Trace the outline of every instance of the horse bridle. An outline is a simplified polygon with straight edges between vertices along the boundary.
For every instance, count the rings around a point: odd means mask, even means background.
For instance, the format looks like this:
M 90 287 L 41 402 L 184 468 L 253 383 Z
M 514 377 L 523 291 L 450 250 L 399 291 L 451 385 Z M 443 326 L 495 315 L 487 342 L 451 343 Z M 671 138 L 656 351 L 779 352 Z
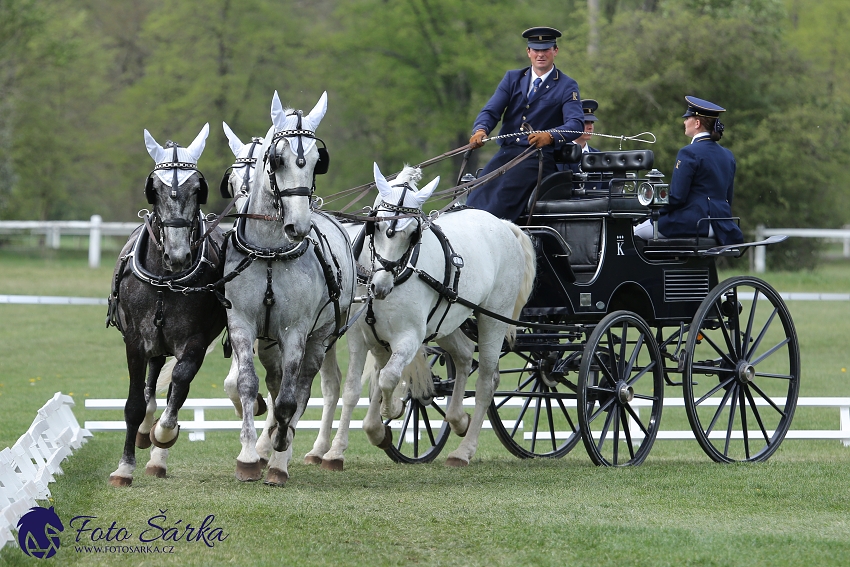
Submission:
M 297 116 L 296 128 L 292 130 L 283 130 L 275 133 L 264 158 L 269 167 L 268 173 L 272 192 L 275 198 L 274 206 L 279 211 L 282 207 L 282 198 L 293 196 L 312 196 L 315 191 L 315 175 L 326 173 L 329 165 L 329 156 L 325 142 L 316 136 L 314 131 L 303 129 L 302 122 L 302 111 L 298 110 L 287 116 Z M 297 138 L 296 159 L 297 167 L 302 168 L 307 166 L 301 136 L 310 138 L 322 143 L 323 148 L 318 148 L 319 158 L 314 168 L 313 175 L 313 182 L 311 187 L 302 186 L 280 189 L 277 183 L 275 173 L 283 164 L 283 160 L 281 154 L 277 152 L 277 143 L 284 138 Z
M 220 185 L 220 193 L 222 197 L 226 199 L 234 197 L 236 192 L 230 193 L 229 186 L 230 176 L 235 168 L 244 166 L 245 170 L 242 177 L 242 183 L 239 191 L 243 194 L 248 194 L 251 171 L 256 165 L 258 157 L 254 157 L 254 152 L 257 146 L 262 143 L 262 139 L 258 137 L 253 137 L 251 141 L 251 146 L 247 157 L 237 157 L 232 165 L 226 169 Z
M 403 187 L 402 194 L 397 204 L 389 203 L 382 200 L 379 206 L 369 215 L 375 219 L 367 222 L 366 233 L 369 238 L 370 251 L 373 261 L 377 261 L 381 267 L 375 270 L 372 275 L 380 271 L 389 271 L 395 278 L 399 275 L 408 262 L 417 244 L 421 241 L 423 229 L 422 224 L 422 212 L 420 208 L 403 206 L 404 198 L 408 190 L 412 190 L 409 184 L 406 182 L 392 187 Z M 411 238 L 407 249 L 397 261 L 388 260 L 379 255 L 374 246 L 374 234 L 377 224 L 381 221 L 377 214 L 381 210 L 386 210 L 396 214 L 390 221 L 390 225 L 385 232 L 386 238 L 392 238 L 396 233 L 398 220 L 406 215 L 416 220 L 417 228 Z
M 153 176 L 157 170 L 173 169 L 173 174 L 170 195 L 171 199 L 177 199 L 179 186 L 178 170 L 193 170 L 199 175 L 198 206 L 206 203 L 208 190 L 205 178 L 198 169 L 196 164 L 187 162 L 179 162 L 177 152 L 178 144 L 169 140 L 164 148 L 173 148 L 172 161 L 156 164 L 153 170 L 149 174 L 145 184 L 145 191 L 148 202 L 154 205 L 154 211 L 144 217 L 146 227 L 159 251 L 163 249 L 164 235 L 164 228 L 191 228 L 190 246 L 193 250 L 198 248 L 199 240 L 192 240 L 198 234 L 196 221 L 202 217 L 199 208 L 197 213 L 198 219 L 192 218 L 163 219 L 156 209 L 156 196 L 153 190 Z M 159 227 L 159 239 L 153 229 L 154 224 Z

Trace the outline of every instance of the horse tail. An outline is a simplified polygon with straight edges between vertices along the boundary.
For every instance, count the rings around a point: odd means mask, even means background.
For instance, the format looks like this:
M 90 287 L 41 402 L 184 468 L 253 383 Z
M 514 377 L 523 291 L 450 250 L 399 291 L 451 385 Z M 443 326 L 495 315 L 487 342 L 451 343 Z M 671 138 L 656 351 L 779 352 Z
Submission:
M 416 354 L 410 364 L 406 366 L 402 373 L 402 377 L 394 393 L 394 398 L 403 399 L 409 389 L 412 397 L 416 399 L 427 399 L 433 395 L 433 382 L 428 364 L 424 344 Z M 378 378 L 381 368 L 373 355 L 369 352 L 366 359 L 362 380 L 364 384 L 368 382 L 375 385 L 378 383 Z
M 177 362 L 177 357 L 170 357 L 161 370 L 157 379 L 155 391 L 158 394 L 165 392 L 171 384 L 172 378 L 173 370 Z M 215 344 L 214 340 L 208 347 L 205 354 L 209 354 L 214 350 Z
M 515 303 L 512 318 L 516 320 L 519 316 L 528 299 L 532 292 L 536 275 L 536 252 L 530 237 L 517 226 L 509 221 L 503 221 L 510 229 L 521 245 L 522 253 L 524 261 L 523 278 Z M 506 334 L 506 337 L 510 345 L 513 346 L 516 333 L 516 326 L 510 325 Z

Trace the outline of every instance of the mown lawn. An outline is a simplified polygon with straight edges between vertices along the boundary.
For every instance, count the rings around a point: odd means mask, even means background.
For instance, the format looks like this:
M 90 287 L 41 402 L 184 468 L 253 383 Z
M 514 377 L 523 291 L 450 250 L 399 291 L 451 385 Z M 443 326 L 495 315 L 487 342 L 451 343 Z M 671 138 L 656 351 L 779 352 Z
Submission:
M 767 464 L 722 466 L 710 462 L 694 442 L 658 441 L 644 465 L 630 469 L 602 469 L 592 466 L 581 445 L 563 459 L 523 461 L 510 456 L 491 432 L 485 432 L 472 466 L 461 470 L 445 468 L 441 463 L 460 440 L 454 436 L 433 465 L 399 466 L 368 444 L 362 432 L 353 431 L 345 472 L 332 473 L 301 464 L 301 458 L 312 445 L 314 432 L 301 431 L 295 440 L 290 482 L 282 489 L 236 482 L 233 474 L 240 443 L 235 432 L 208 433 L 206 442 L 190 442 L 184 436 L 170 452 L 168 479 L 155 479 L 141 473 L 149 451 L 139 450 L 139 469 L 132 488 L 114 489 L 105 482 L 121 456 L 123 433 L 100 433 L 62 464 L 65 473 L 50 485 L 53 505 L 65 525 L 61 549 L 53 561 L 63 565 L 583 565 L 847 565 L 850 561 L 850 489 L 850 450 L 838 442 L 786 441 Z M 57 390 L 74 395 L 78 420 L 121 418 L 121 412 L 97 412 L 83 408 L 85 397 L 124 397 L 128 383 L 121 338 L 117 331 L 104 329 L 105 306 L 0 305 L 0 447 L 10 446 L 28 426 L 40 406 Z M 802 344 L 802 395 L 849 396 L 847 343 L 850 333 L 847 302 L 795 302 L 788 303 Z M 106 297 L 112 268 L 87 269 L 84 257 L 32 258 L 0 251 L 0 294 L 37 294 Z M 765 274 L 779 291 L 849 292 L 850 267 L 837 262 L 810 274 Z M 124 527 L 130 535 L 125 550 L 98 552 L 74 545 L 91 544 L 91 531 L 79 534 L 69 525 L 73 517 L 94 516 L 88 527 Z M 228 364 L 218 348 L 208 359 L 192 386 L 191 397 L 220 397 Z M 793 428 L 838 427 L 838 411 L 800 409 Z M 210 514 L 223 539 L 212 547 L 186 538 L 184 525 L 199 526 Z M 0 564 L 25 565 L 41 563 L 8 545 L 0 553 Z M 139 554 L 141 534 L 166 536 L 143 545 L 173 547 L 173 553 Z M 665 411 L 664 422 L 682 419 Z M 228 410 L 217 417 L 234 418 Z

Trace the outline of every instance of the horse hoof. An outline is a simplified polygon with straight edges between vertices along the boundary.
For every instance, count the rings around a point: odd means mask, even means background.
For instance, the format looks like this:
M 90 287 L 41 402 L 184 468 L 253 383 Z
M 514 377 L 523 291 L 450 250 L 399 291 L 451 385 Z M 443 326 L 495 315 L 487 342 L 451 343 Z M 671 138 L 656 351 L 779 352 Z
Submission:
M 115 475 L 110 475 L 109 480 L 109 484 L 114 487 L 126 487 L 132 485 L 132 477 L 128 477 Z
M 265 469 L 267 467 L 269 460 L 265 458 L 260 458 L 259 461 L 261 469 Z
M 284 486 L 287 481 L 289 477 L 288 473 L 279 469 L 275 468 L 269 468 L 264 484 L 272 486 Z
M 266 413 L 268 408 L 265 400 L 259 392 L 257 395 L 257 399 L 255 407 L 255 416 L 261 416 Z
M 321 462 L 321 468 L 325 470 L 334 471 L 344 471 L 344 459 L 338 459 L 324 460 L 324 458 Z
M 304 463 L 308 465 L 322 465 L 324 460 L 320 457 L 313 455 L 307 455 L 306 457 L 305 455 Z
M 144 472 L 148 475 L 153 476 L 157 478 L 166 478 L 166 468 L 156 465 L 147 465 Z
M 461 459 L 457 457 L 449 457 L 445 464 L 447 467 L 451 467 L 456 468 L 465 467 L 469 465 L 468 461 Z
M 149 438 L 152 444 L 159 448 L 164 449 L 168 449 L 172 447 L 176 442 L 179 437 L 180 425 L 177 426 L 177 433 L 173 439 L 167 442 L 163 443 L 157 440 L 155 436 L 156 427 L 159 420 L 154 422 L 149 435 Z
M 236 475 L 236 479 L 243 482 L 259 480 L 262 476 L 262 466 L 260 461 L 252 463 L 243 463 L 237 459 Z
M 392 447 L 393 442 L 393 438 L 391 429 L 389 425 L 385 425 L 385 435 L 383 439 L 377 446 L 378 448 L 386 451 Z
M 141 449 L 145 449 L 149 448 L 152 444 L 150 440 L 150 434 L 145 434 L 137 431 L 135 442 L 135 446 Z

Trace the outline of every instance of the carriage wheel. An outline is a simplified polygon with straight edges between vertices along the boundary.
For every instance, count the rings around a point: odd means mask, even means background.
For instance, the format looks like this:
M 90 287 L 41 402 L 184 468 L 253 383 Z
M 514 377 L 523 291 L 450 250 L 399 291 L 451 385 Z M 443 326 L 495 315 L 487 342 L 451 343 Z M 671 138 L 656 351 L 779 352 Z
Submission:
M 585 347 L 579 372 L 578 415 L 582 438 L 591 460 L 597 465 L 608 466 L 638 465 L 646 458 L 657 435 L 661 417 L 664 382 L 664 366 L 657 343 L 649 326 L 636 314 L 625 311 L 617 311 L 606 316 L 593 330 Z
M 576 397 L 574 388 L 565 385 L 561 375 L 553 375 L 552 371 L 572 353 L 562 353 L 556 361 L 545 353 L 508 352 L 502 355 L 500 362 L 500 389 L 495 392 L 494 400 L 488 409 L 488 417 L 494 432 L 509 452 L 520 458 L 530 458 L 541 457 L 558 458 L 565 455 L 576 446 L 580 438 L 574 401 Z M 516 386 L 511 390 L 503 389 L 509 384 Z
M 701 305 L 692 322 L 686 347 L 687 359 L 683 375 L 683 392 L 686 410 L 694 434 L 701 447 L 715 462 L 764 461 L 772 455 L 784 438 L 790 426 L 796 406 L 799 390 L 800 364 L 798 339 L 789 311 L 778 293 L 767 283 L 757 278 L 743 276 L 725 280 L 712 289 Z
M 446 410 L 450 401 L 455 373 L 454 364 L 449 354 L 439 348 L 426 346 L 426 352 L 431 370 L 435 394 L 430 400 L 411 399 L 409 391 L 404 401 L 405 409 L 404 414 L 395 420 L 385 420 L 385 424 L 393 423 L 392 427 L 398 435 L 392 446 L 384 451 L 393 461 L 407 464 L 428 463 L 434 460 L 446 443 L 450 435 L 450 427 L 445 420 Z

